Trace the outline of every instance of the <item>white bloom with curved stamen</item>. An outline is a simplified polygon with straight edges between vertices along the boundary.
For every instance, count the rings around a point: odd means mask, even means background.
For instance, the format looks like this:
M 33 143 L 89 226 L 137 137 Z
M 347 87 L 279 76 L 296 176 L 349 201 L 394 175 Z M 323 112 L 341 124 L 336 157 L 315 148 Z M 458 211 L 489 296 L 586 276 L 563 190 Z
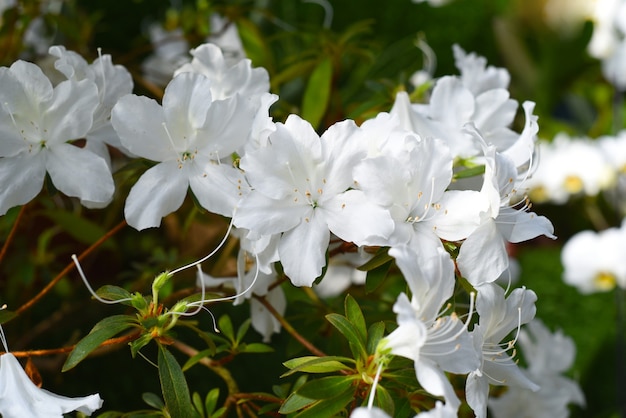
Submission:
M 513 385 L 535 390 L 540 388 L 522 373 L 514 359 L 515 353 L 509 354 L 514 348 L 516 337 L 510 341 L 502 342 L 507 335 L 533 319 L 536 311 L 535 304 L 537 298 L 533 290 L 521 289 L 516 289 L 505 299 L 504 289 L 495 284 L 487 283 L 477 287 L 478 293 L 476 304 L 476 310 L 479 315 L 479 324 L 474 327 L 472 334 L 476 347 L 482 354 L 481 366 L 467 376 L 466 399 L 478 418 L 486 418 L 489 384 L 500 385 Z
M 290 115 L 284 124 L 277 124 L 277 129 L 270 137 L 268 145 L 246 154 L 241 159 L 240 165 L 253 189 L 239 205 L 235 218 L 235 225 L 250 230 L 251 238 L 267 235 L 280 234 L 278 253 L 285 272 L 296 286 L 310 286 L 322 272 L 331 232 L 343 240 L 362 245 L 370 245 L 388 237 L 394 227 L 385 210 L 368 201 L 363 192 L 358 190 L 349 190 L 354 184 L 351 170 L 363 156 L 364 152 L 351 136 L 357 128 L 352 121 L 340 122 L 329 128 L 320 139 L 309 123 L 294 115 Z
M 199 203 L 208 211 L 230 217 L 237 203 L 247 191 L 247 185 L 242 172 L 233 166 L 230 157 L 247 140 L 256 111 L 237 95 L 229 99 L 214 101 L 211 92 L 211 82 L 201 74 L 185 73 L 174 78 L 165 90 L 162 107 L 153 100 L 129 94 L 118 101 L 112 112 L 112 123 L 124 146 L 134 154 L 159 163 L 145 172 L 133 187 L 126 201 L 125 214 L 128 224 L 139 230 L 160 225 L 161 218 L 180 207 L 190 187 Z
M 83 138 L 91 128 L 94 113 L 98 105 L 98 94 L 96 84 L 90 80 L 67 80 L 54 87 L 37 65 L 20 60 L 15 62 L 10 68 L 0 67 L 0 137 L 0 184 L 4 185 L 0 193 L 0 215 L 4 214 L 9 208 L 27 203 L 41 191 L 47 171 L 56 188 L 68 196 L 78 197 L 83 201 L 102 203 L 108 202 L 114 191 L 114 185 L 110 170 L 104 159 L 87 149 L 71 145 L 68 141 Z

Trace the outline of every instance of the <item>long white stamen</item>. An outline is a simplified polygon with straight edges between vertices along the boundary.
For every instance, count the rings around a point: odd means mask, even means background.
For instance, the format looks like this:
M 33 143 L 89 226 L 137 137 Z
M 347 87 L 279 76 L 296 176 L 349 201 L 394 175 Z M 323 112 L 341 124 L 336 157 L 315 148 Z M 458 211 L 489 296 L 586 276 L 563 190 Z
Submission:
M 109 304 L 115 304 L 123 302 L 132 300 L 131 298 L 127 298 L 116 300 L 107 300 L 99 297 L 90 285 L 83 271 L 77 256 L 74 253 L 71 257 L 76 267 L 83 282 L 88 290 L 95 299 L 102 303 Z
M 226 242 L 229 236 L 232 229 L 236 210 L 235 208 L 228 228 L 222 240 L 216 248 L 210 253 L 204 257 L 196 261 L 186 265 L 178 268 L 170 272 L 170 275 L 173 275 L 188 268 L 196 266 L 202 263 L 210 258 L 218 251 L 219 251 Z
M 370 411 L 372 409 L 375 396 L 376 387 L 382 370 L 383 365 L 382 361 L 378 367 L 371 389 L 367 407 Z
M 3 329 L 3 328 L 0 324 L 0 340 L 4 348 L 4 350 L 7 354 L 9 351 L 7 342 Z M 3 304 L 1 308 L 0 306 L 0 310 L 3 310 L 7 308 L 7 304 Z
M 179 155 L 178 153 L 172 137 L 169 131 L 165 122 L 163 122 L 162 125 L 167 135 L 169 141 L 175 154 L 176 155 L 178 160 L 180 161 Z

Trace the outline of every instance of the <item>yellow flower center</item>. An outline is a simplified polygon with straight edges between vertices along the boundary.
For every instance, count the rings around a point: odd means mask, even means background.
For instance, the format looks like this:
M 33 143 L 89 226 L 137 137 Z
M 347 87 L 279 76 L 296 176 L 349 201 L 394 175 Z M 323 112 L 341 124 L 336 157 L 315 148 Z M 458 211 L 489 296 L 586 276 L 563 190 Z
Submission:
M 611 290 L 615 287 L 616 283 L 616 278 L 613 274 L 606 272 L 600 272 L 594 277 L 593 281 L 597 290 L 603 291 L 607 291 Z

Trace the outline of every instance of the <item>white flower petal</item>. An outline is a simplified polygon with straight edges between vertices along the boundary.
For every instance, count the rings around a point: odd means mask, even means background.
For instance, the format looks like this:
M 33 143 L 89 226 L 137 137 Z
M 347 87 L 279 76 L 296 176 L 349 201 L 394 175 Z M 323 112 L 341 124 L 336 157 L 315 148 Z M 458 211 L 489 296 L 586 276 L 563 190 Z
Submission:
M 98 394 L 82 397 L 71 398 L 54 394 L 46 390 L 38 388 L 29 378 L 13 354 L 5 353 L 0 356 L 0 412 L 4 418 L 23 418 L 27 417 L 48 418 L 62 418 L 63 414 L 74 411 L 79 411 L 87 415 L 91 414 L 102 406 L 102 400 Z
M 457 265 L 463 276 L 474 286 L 495 281 L 508 266 L 509 261 L 504 240 L 498 231 L 495 222 L 490 218 L 486 218 L 483 222 L 462 244 L 457 259 Z
M 329 244 L 330 236 L 330 232 L 327 226 L 319 216 L 312 215 L 308 221 L 301 222 L 297 227 L 283 234 L 279 244 L 279 254 L 281 263 L 285 273 L 295 286 L 311 286 L 316 278 L 320 276 L 323 268 L 326 263 L 325 255 Z
M 234 225 L 240 228 L 245 228 L 252 231 L 259 236 L 271 235 L 287 231 L 297 226 L 299 223 L 304 222 L 304 218 L 312 216 L 313 208 L 306 205 L 294 205 L 292 201 L 271 199 L 257 192 L 253 191 L 239 204 L 235 217 Z
M 176 141 L 180 141 L 184 144 L 191 139 L 192 132 L 205 124 L 209 108 L 211 107 L 212 99 L 210 88 L 211 83 L 207 78 L 201 75 L 192 73 L 184 73 L 175 77 L 167 86 L 165 90 L 162 103 L 165 120 L 168 128 L 171 134 L 176 137 Z M 188 148 L 188 143 L 184 146 L 180 145 L 183 149 Z M 180 136 L 186 136 L 186 139 Z
M 146 171 L 132 188 L 126 201 L 124 212 L 128 224 L 138 230 L 159 226 L 163 217 L 179 208 L 182 204 L 187 193 L 189 182 L 186 170 L 180 169 L 176 161 L 169 161 L 158 164 Z
M 79 197 L 81 199 L 93 202 L 106 202 L 110 200 L 114 191 L 114 185 L 112 176 L 106 161 L 101 157 L 86 149 L 67 144 L 57 144 L 47 151 L 46 167 L 54 184 L 60 191 L 69 196 Z
M 13 157 L 0 158 L 0 193 L 0 216 L 5 214 L 10 208 L 27 203 L 35 197 L 42 189 L 45 176 L 45 154 L 40 152 L 33 155 L 29 154 L 23 154 Z

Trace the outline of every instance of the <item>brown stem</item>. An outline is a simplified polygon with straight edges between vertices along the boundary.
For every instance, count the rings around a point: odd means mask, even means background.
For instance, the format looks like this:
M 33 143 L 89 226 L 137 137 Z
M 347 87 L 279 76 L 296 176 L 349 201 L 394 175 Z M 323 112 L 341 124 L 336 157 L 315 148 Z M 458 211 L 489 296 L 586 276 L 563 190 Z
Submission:
M 72 351 L 75 347 L 75 345 L 53 349 L 30 350 L 24 351 L 13 351 L 10 353 L 17 357 L 34 357 L 51 355 L 65 353 Z M 131 334 L 119 337 L 112 338 L 105 341 L 101 343 L 99 347 L 103 347 L 113 345 L 125 343 L 132 341 L 139 336 L 140 332 L 139 331 Z
M 23 205 L 20 210 L 11 229 L 1 250 L 0 251 L 0 263 L 1 263 L 14 237 L 18 226 L 23 215 L 25 211 L 26 205 Z
M 295 330 L 285 319 L 263 296 L 253 295 L 279 322 L 286 331 L 290 334 L 308 350 L 313 354 L 319 357 L 323 357 L 327 355 L 320 350 Z
M 66 275 L 73 269 L 75 268 L 75 263 L 70 263 L 54 278 L 36 295 L 29 301 L 15 311 L 15 318 L 38 302 L 45 295 Z M 84 251 L 77 257 L 80 262 L 82 260 L 100 246 L 117 232 L 127 225 L 126 221 L 123 220 Z

